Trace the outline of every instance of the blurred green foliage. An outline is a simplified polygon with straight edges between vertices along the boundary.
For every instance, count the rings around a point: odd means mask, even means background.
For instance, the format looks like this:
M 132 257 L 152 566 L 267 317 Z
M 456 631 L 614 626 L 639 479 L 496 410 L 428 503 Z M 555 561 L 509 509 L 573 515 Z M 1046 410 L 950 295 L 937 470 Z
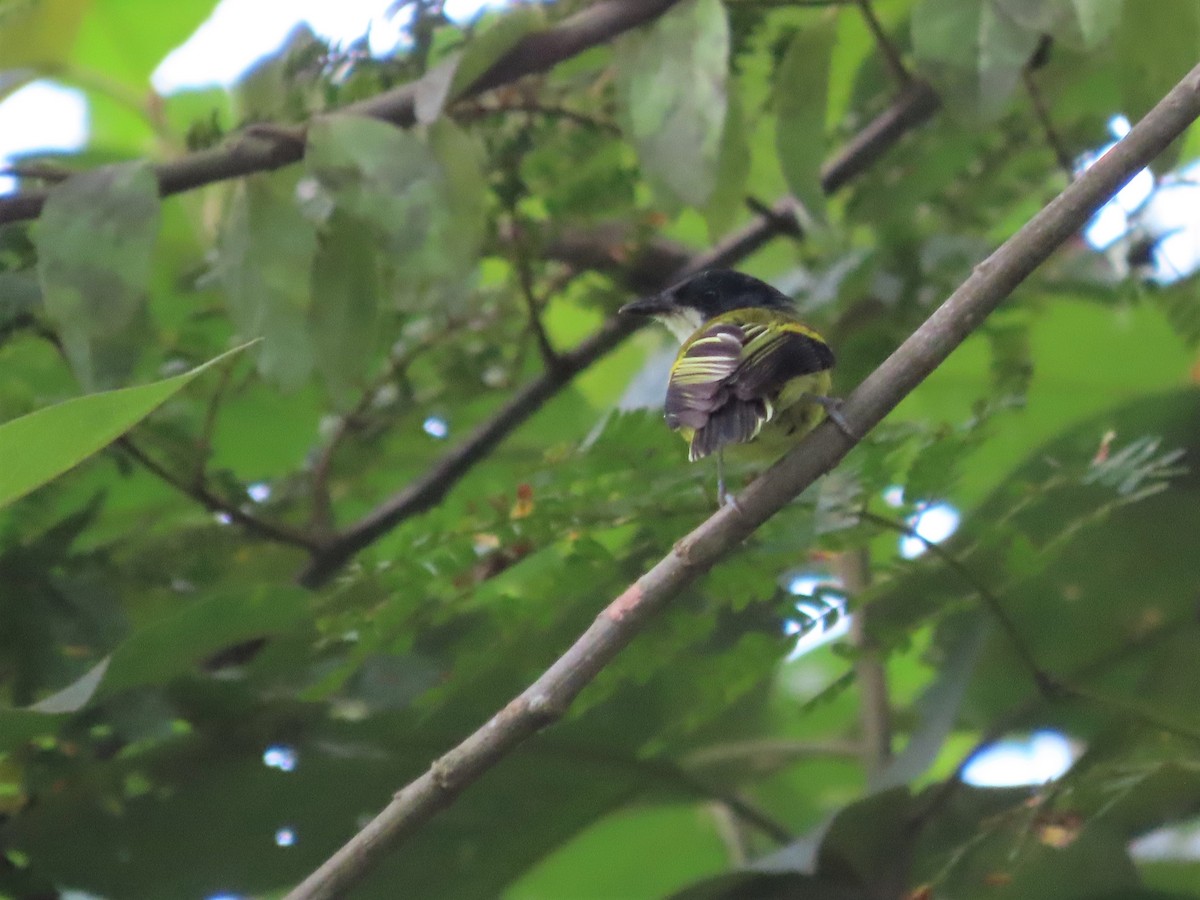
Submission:
M 514 85 L 464 100 L 461 93 L 519 38 L 586 5 L 565 1 L 451 25 L 426 3 L 410 48 L 383 60 L 297 32 L 234 89 L 156 97 L 147 78 L 215 4 L 0 0 L 0 88 L 46 73 L 86 90 L 93 119 L 89 146 L 54 163 L 83 173 L 54 184 L 40 221 L 0 227 L 0 418 L 50 408 L 4 457 L 24 497 L 0 512 L 0 896 L 31 899 L 76 890 L 111 898 L 278 897 L 341 844 L 398 789 L 543 671 L 611 598 L 713 510 L 713 471 L 690 465 L 655 408 L 664 336 L 640 332 L 563 387 L 429 509 L 389 530 L 318 591 L 294 586 L 309 553 L 433 467 L 616 310 L 656 241 L 695 253 L 755 218 L 745 198 L 768 204 L 790 191 L 807 205 L 803 240 L 779 236 L 739 266 L 790 290 L 839 352 L 838 391 L 845 394 L 907 336 L 978 262 L 1066 183 L 1038 108 L 1068 155 L 1103 145 L 1111 114 L 1140 114 L 1200 57 L 1200 21 L 1191 2 L 1116 0 L 879 0 L 879 26 L 909 72 L 934 83 L 945 107 L 832 197 L 819 195 L 819 168 L 900 92 L 857 4 L 686 0 L 651 24 Z M 638 637 L 558 723 L 505 760 L 375 871 L 355 896 L 444 898 L 772 897 L 1195 898 L 1200 862 L 1184 853 L 1134 860 L 1129 841 L 1200 813 L 1200 634 L 1194 558 L 1200 503 L 1195 281 L 1159 289 L 1118 277 L 1109 262 L 1075 241 L 1035 275 L 832 474 L 766 525 Z M 831 582 L 865 559 L 870 584 L 849 600 L 887 674 L 895 760 L 877 769 L 863 762 L 859 647 L 846 639 L 790 660 L 796 629 L 814 630 L 786 588 L 800 574 Z M 157 200 L 147 163 L 256 138 L 239 127 L 311 118 L 305 162 Z M 947 783 L 979 742 L 1042 728 L 1063 730 L 1082 754 L 1065 778 L 1043 787 L 988 789 Z M 964 524 L 940 550 L 905 561 L 896 548 L 907 519 L 937 501 L 954 505 Z M 412 129 L 330 112 L 424 76 Z M 182 373 L 253 337 L 262 342 L 187 385 Z M 263 764 L 269 747 L 294 753 L 294 767 Z M 95 450 L 133 426 L 126 449 Z

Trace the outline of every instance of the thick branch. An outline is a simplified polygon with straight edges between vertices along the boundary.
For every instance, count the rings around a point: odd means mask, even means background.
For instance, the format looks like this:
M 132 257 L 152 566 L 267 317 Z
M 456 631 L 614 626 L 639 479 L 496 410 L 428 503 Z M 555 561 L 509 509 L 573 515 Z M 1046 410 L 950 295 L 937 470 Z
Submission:
M 557 355 L 557 366 L 525 386 L 488 420 L 424 474 L 355 523 L 326 542 L 297 579 L 307 587 L 320 586 L 356 554 L 402 522 L 434 506 L 479 461 L 576 376 L 613 349 L 636 330 L 637 324 L 613 317 L 575 349 Z M 892 105 L 868 125 L 823 169 L 822 182 L 825 192 L 833 192 L 870 167 L 908 131 L 925 122 L 938 108 L 937 95 L 923 82 L 913 82 Z M 672 259 L 669 245 L 656 246 L 655 258 L 663 267 L 654 274 L 639 271 L 646 280 L 646 294 L 661 289 L 679 278 L 706 268 L 734 265 L 757 250 L 782 231 L 789 234 L 797 226 L 794 201 L 787 197 L 747 226 L 727 236 L 707 253 L 690 258 L 680 255 L 678 266 L 667 266 Z M 592 260 L 602 264 L 607 257 L 602 254 Z
M 591 47 L 605 43 L 619 34 L 655 19 L 680 0 L 602 0 L 552 27 L 524 37 L 465 90 L 461 97 L 471 97 L 527 75 L 542 72 Z M 279 168 L 297 162 L 304 156 L 306 141 L 302 128 L 259 129 L 236 135 L 218 147 L 188 155 L 155 168 L 162 196 L 188 191 L 207 184 Z M 346 107 L 339 112 L 382 118 L 403 127 L 414 124 L 416 98 L 423 88 L 420 80 Z M 46 191 L 33 191 L 0 199 L 0 224 L 39 217 L 47 196 Z
M 588 630 L 536 681 L 485 724 L 398 793 L 391 804 L 288 896 L 288 900 L 342 897 L 382 856 L 456 798 L 457 794 L 533 734 L 560 718 L 576 696 L 637 634 L 646 622 L 684 589 L 846 455 L 856 441 L 827 421 L 742 493 L 676 544 L 672 551 L 603 610 Z M 975 269 L 969 278 L 886 360 L 847 399 L 841 411 L 854 434 L 866 434 L 952 352 L 1000 303 L 1108 200 L 1200 116 L 1200 69 L 1198 65 L 1118 144 Z

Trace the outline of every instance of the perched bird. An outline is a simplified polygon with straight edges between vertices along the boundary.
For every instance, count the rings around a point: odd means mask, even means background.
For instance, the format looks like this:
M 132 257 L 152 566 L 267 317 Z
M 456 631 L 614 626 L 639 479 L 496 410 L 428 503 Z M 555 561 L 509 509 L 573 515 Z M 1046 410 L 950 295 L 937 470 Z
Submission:
M 827 411 L 846 432 L 850 431 L 836 411 L 836 401 L 828 397 L 835 354 L 816 331 L 800 321 L 788 296 L 752 276 L 729 270 L 711 270 L 700 273 L 656 295 L 630 302 L 621 308 L 621 314 L 650 316 L 667 326 L 683 343 L 671 368 L 665 404 L 666 422 L 688 441 L 691 462 L 715 453 L 718 463 L 719 498 L 722 505 L 729 499 L 724 486 L 723 456 L 727 448 L 737 458 L 766 460 L 779 457 L 819 423 Z

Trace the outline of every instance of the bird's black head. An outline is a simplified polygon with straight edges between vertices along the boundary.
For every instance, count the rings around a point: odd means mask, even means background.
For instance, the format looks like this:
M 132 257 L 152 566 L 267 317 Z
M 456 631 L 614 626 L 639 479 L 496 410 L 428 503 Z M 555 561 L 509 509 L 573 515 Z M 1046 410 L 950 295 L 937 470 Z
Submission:
M 622 307 L 620 313 L 651 316 L 663 323 L 682 339 L 694 332 L 705 322 L 724 313 L 743 308 L 758 308 L 777 309 L 794 312 L 794 306 L 788 297 L 759 279 L 733 270 L 708 270 L 691 277 L 656 295 L 634 301 Z

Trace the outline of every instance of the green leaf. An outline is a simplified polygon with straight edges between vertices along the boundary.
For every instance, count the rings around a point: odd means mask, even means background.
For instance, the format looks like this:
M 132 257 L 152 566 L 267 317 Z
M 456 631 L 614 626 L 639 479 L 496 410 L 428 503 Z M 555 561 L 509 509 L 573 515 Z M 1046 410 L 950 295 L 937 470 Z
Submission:
M 937 84 L 962 113 L 984 120 L 991 119 L 1003 112 L 1040 37 L 1036 29 L 1023 27 L 997 0 L 921 0 L 912 15 L 913 50 L 922 69 Z
M 824 194 L 821 187 L 820 170 L 826 153 L 825 128 L 829 86 L 829 71 L 834 40 L 837 31 L 835 18 L 824 17 L 820 23 L 804 28 L 793 37 L 775 75 L 774 100 L 777 117 L 776 146 L 781 167 L 790 191 L 818 216 L 824 208 Z
M 75 374 L 87 390 L 119 384 L 130 374 L 148 337 L 146 294 L 159 227 L 160 209 L 157 180 L 148 163 L 131 163 L 97 169 L 73 176 L 51 190 L 34 235 L 39 252 L 38 270 L 47 312 L 54 321 Z
M 376 120 L 350 116 L 328 116 L 313 123 L 306 162 L 313 179 L 305 184 L 316 188 L 316 197 L 309 201 L 310 215 L 323 218 L 334 208 L 369 225 L 383 241 L 386 260 L 396 276 L 399 296 L 418 296 L 428 301 L 431 291 L 444 304 L 463 294 L 462 283 L 472 275 L 483 239 L 486 191 L 476 140 L 450 121 L 442 118 L 426 129 L 406 131 Z
M 1088 49 L 1094 48 L 1107 39 L 1114 31 L 1120 21 L 1125 0 L 1071 0 L 1084 45 Z
M 722 136 L 715 186 L 704 211 L 711 239 L 715 240 L 731 228 L 742 209 L 746 194 L 746 183 L 750 172 L 751 156 L 747 140 L 746 127 L 738 92 L 730 91 L 727 113 Z
M 240 592 L 208 598 L 136 632 L 77 681 L 35 705 L 34 710 L 49 714 L 75 712 L 97 699 L 141 685 L 161 684 L 189 671 L 197 664 L 218 651 L 244 640 L 280 633 L 303 621 L 309 612 L 310 594 L 298 588 L 260 586 L 250 592 Z
M 729 31 L 725 10 L 719 0 L 689 0 L 672 8 L 650 27 L 624 37 L 618 47 L 618 97 L 622 117 L 646 177 L 669 200 L 702 207 L 710 198 L 716 185 L 727 102 Z
M 372 231 L 360 221 L 336 212 L 320 238 L 313 269 L 313 302 L 310 314 L 310 326 L 316 365 L 335 397 L 344 399 L 371 360 L 371 351 L 376 344 L 380 287 L 377 255 L 371 241 Z
M 897 873 L 906 863 L 896 849 L 903 841 L 911 826 L 915 803 L 906 788 L 894 788 L 867 797 L 842 809 L 832 821 L 821 843 L 818 858 L 818 875 L 845 877 L 852 874 L 852 882 L 872 889 L 869 894 L 881 893 L 884 885 L 896 883 Z
M 1126 2 L 1115 42 L 1116 66 L 1121 93 L 1120 100 L 1123 111 L 1135 121 L 1143 115 L 1195 64 L 1200 52 L 1200 5 L 1188 0 L 1159 0 L 1153 3 Z
M 69 57 L 81 24 L 93 0 L 6 0 L 0 3 L 0 70 L 27 68 L 50 68 L 60 65 Z
M 427 136 L 428 146 L 440 169 L 443 196 L 428 244 L 431 257 L 425 265 L 435 277 L 454 281 L 472 270 L 481 252 L 484 239 L 487 208 L 487 183 L 484 176 L 481 149 L 476 139 L 448 118 L 432 124 Z
M 543 27 L 545 23 L 545 16 L 541 7 L 519 6 L 506 11 L 474 33 L 464 49 L 455 69 L 449 92 L 450 98 L 456 98 L 471 87 L 492 65 L 528 34 Z
M 370 224 L 388 243 L 387 252 L 394 257 L 404 257 L 415 253 L 423 247 L 439 205 L 438 168 L 429 150 L 416 132 L 401 129 L 379 120 L 358 116 L 332 115 L 317 119 L 311 124 L 305 161 L 309 172 L 323 191 L 322 201 Z
M 316 249 L 316 228 L 297 212 L 293 199 L 297 189 L 297 174 L 291 171 L 248 177 L 239 187 L 221 236 L 218 275 L 228 295 L 234 324 L 244 338 L 263 338 L 257 361 L 259 373 L 285 390 L 295 390 L 309 377 L 313 363 L 313 354 L 307 326 L 311 271 Z
M 149 86 L 150 75 L 170 52 L 184 42 L 208 17 L 216 5 L 216 0 L 182 0 L 166 4 L 151 0 L 102 0 L 95 2 L 83 22 L 73 62 L 103 74 L 108 78 L 117 79 L 139 93 Z
M 869 900 L 869 892 L 854 886 L 795 872 L 765 872 L 744 871 L 720 875 L 703 881 L 670 895 L 669 900 L 795 900 L 800 897 L 806 900 Z
M 6 505 L 36 489 L 105 447 L 152 412 L 206 369 L 242 350 L 244 346 L 230 351 L 184 374 L 149 384 L 75 398 L 0 425 L 0 458 L 6 462 L 0 470 L 0 506 Z

